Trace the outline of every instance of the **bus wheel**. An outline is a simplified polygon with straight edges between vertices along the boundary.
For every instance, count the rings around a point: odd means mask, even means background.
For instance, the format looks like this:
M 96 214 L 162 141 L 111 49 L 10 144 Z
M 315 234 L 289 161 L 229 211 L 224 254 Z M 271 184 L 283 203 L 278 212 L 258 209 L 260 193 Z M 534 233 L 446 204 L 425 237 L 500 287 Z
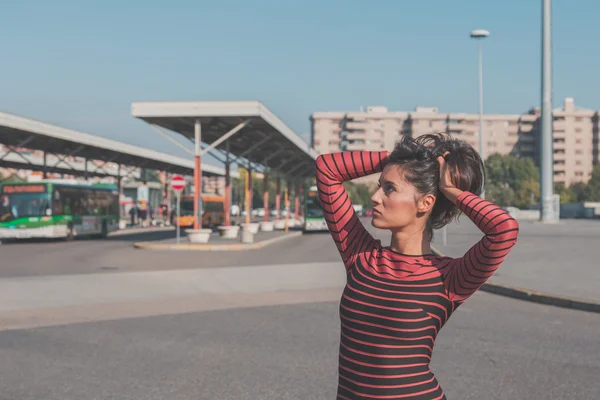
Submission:
M 67 227 L 67 234 L 65 238 L 66 241 L 72 241 L 74 237 L 73 225 L 70 222 Z

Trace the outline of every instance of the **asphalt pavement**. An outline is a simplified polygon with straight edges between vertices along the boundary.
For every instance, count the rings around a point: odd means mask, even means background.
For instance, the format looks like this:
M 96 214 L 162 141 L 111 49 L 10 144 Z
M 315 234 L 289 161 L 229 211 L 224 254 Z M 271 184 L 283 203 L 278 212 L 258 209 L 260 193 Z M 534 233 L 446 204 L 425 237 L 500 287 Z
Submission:
M 321 302 L 308 304 L 236 309 L 67 325 L 37 329 L 0 332 L 0 400 L 81 400 L 114 399 L 149 400 L 232 399 L 289 400 L 334 399 L 337 382 L 337 351 L 339 343 L 338 302 Z M 545 306 L 479 292 L 459 309 L 440 333 L 433 356 L 432 368 L 450 400 L 578 399 L 587 400 L 600 398 L 598 344 L 599 318 L 594 314 Z
M 528 221 L 520 221 L 520 230 L 517 244 L 503 264 L 490 280 L 491 283 L 512 286 L 563 297 L 585 300 L 600 303 L 600 220 L 562 220 L 557 224 L 544 224 Z M 459 223 L 449 225 L 447 229 L 447 246 L 443 245 L 443 231 L 437 231 L 434 242 L 437 249 L 452 257 L 459 257 L 481 238 L 482 234 L 468 218 L 462 216 Z
M 175 237 L 174 231 L 150 231 L 140 233 L 126 234 L 101 240 L 93 239 L 79 239 L 72 242 L 54 241 L 32 241 L 13 243 L 4 243 L 0 245 L 0 278 L 5 277 L 72 274 L 107 273 L 218 267 L 225 266 L 252 266 L 270 264 L 290 264 L 339 261 L 339 255 L 328 233 L 311 233 L 292 240 L 287 240 L 255 250 L 224 252 L 183 252 L 144 250 L 134 249 L 133 243 L 143 241 L 156 241 Z
M 77 240 L 73 242 L 33 242 L 0 245 L 0 400 L 185 399 L 335 399 L 339 328 L 338 303 L 345 273 L 329 234 L 310 234 L 261 249 L 235 252 L 193 253 L 135 250 L 132 245 L 135 241 L 164 237 L 169 232 L 145 232 L 99 240 Z M 439 334 L 431 366 L 450 399 L 600 399 L 600 367 L 598 334 L 600 321 L 597 314 L 540 305 L 479 292 L 461 306 Z M 384 232 L 373 232 L 385 241 L 389 240 Z

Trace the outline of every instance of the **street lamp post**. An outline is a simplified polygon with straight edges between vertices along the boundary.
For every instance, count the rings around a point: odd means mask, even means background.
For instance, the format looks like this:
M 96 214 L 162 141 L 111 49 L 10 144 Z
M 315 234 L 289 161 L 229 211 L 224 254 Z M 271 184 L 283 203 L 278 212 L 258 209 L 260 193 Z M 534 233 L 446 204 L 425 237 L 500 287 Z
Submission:
M 478 40 L 478 55 L 479 95 L 479 151 L 481 158 L 485 161 L 484 147 L 483 122 L 483 70 L 482 47 L 482 39 L 486 38 L 490 35 L 489 31 L 480 29 L 472 31 L 470 37 L 474 39 Z M 485 196 L 483 188 L 481 196 L 482 198 Z
M 552 69 L 551 46 L 552 42 L 551 33 L 551 0 L 542 0 L 542 91 L 541 126 L 540 145 L 541 149 L 540 172 L 540 201 L 541 205 L 540 220 L 548 223 L 557 222 L 559 216 L 555 207 L 553 181 L 553 127 L 552 104 Z

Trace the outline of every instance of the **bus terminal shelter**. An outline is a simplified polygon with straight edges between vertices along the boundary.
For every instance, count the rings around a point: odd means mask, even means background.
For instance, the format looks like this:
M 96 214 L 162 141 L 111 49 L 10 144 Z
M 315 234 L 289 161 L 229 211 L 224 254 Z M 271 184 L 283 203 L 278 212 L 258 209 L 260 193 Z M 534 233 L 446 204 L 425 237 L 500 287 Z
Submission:
M 252 204 L 252 170 L 260 170 L 265 174 L 264 187 L 265 219 L 268 219 L 268 175 L 277 174 L 276 210 L 280 210 L 280 178 L 285 177 L 290 187 L 290 182 L 314 176 L 317 153 L 290 128 L 259 101 L 200 101 L 196 102 L 132 102 L 132 115 L 146 122 L 157 129 L 166 129 L 194 142 L 194 184 L 199 188 L 203 172 L 201 157 L 208 152 L 225 164 L 226 192 L 226 204 L 229 208 L 231 193 L 230 165 L 234 162 L 248 169 L 246 188 L 246 205 L 247 219 L 250 214 L 249 204 Z M 201 213 L 201 203 L 198 198 L 198 191 L 195 191 L 194 212 L 196 222 L 194 228 L 198 230 L 198 217 Z M 298 214 L 300 185 L 296 184 L 296 213 Z M 225 209 L 226 225 L 230 224 L 229 209 Z
M 86 177 L 115 177 L 120 190 L 122 177 L 141 178 L 135 170 L 141 168 L 151 169 L 173 174 L 180 174 L 190 176 L 194 174 L 194 164 L 193 160 L 172 155 L 82 132 L 7 113 L 0 112 L 0 144 L 7 146 L 8 150 L 0 153 L 0 167 L 37 171 L 41 171 L 45 177 L 46 173 L 56 173 Z M 225 176 L 223 168 L 205 164 L 203 168 L 207 176 Z M 42 151 L 42 156 L 25 153 L 25 149 Z M 81 161 L 75 161 L 70 157 L 77 157 Z

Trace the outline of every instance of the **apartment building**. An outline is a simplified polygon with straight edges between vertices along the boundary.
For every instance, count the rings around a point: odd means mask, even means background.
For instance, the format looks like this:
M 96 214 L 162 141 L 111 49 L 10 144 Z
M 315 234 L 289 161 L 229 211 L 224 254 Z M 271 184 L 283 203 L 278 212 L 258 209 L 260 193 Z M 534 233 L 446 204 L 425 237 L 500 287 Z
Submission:
M 479 115 L 464 113 L 444 113 L 433 107 L 417 107 L 413 112 L 390 112 L 386 107 L 378 106 L 355 112 L 316 112 L 311 116 L 312 128 L 312 146 L 320 153 L 350 150 L 390 150 L 401 135 L 416 137 L 429 133 L 440 132 L 447 132 L 467 142 L 479 151 Z M 577 109 L 572 98 L 566 98 L 561 108 L 553 110 L 554 122 L 554 181 L 569 185 L 576 182 L 586 182 L 590 177 L 593 166 L 599 163 L 599 146 L 598 111 Z M 536 108 L 522 114 L 484 114 L 484 138 L 483 149 L 485 157 L 496 153 L 521 157 L 531 157 L 539 165 L 538 146 L 538 139 L 540 131 L 540 112 Z M 374 179 L 363 179 L 362 182 L 372 182 Z

